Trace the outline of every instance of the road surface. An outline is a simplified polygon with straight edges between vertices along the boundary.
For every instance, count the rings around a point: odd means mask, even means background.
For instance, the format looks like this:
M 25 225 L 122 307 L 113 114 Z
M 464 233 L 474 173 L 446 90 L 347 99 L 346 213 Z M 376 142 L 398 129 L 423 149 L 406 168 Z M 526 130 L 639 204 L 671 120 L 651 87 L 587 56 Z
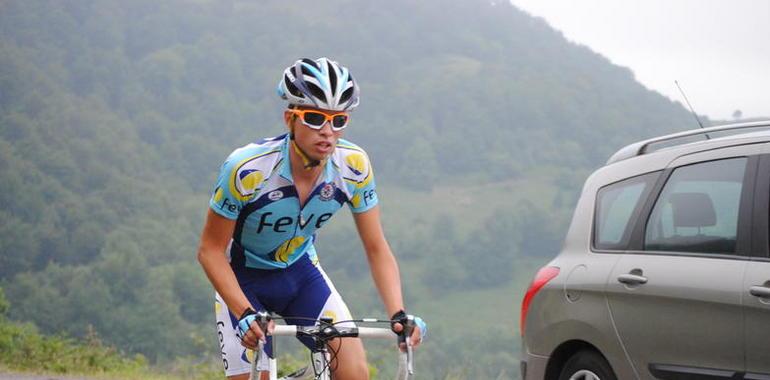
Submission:
M 93 378 L 89 378 L 73 376 L 53 375 L 42 375 L 30 374 L 8 373 L 0 373 L 0 380 L 94 380 Z

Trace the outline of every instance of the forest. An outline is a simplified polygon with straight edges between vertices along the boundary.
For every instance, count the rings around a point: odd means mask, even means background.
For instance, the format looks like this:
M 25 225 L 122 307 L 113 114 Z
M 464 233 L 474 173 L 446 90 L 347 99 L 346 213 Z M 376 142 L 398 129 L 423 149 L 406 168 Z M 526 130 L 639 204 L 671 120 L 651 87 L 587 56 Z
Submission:
M 33 323 L 40 332 L 82 338 L 93 336 L 125 353 L 139 354 L 158 366 L 182 359 L 216 363 L 219 354 L 213 320 L 213 290 L 195 258 L 206 207 L 220 165 L 232 150 L 260 138 L 282 134 L 282 102 L 274 92 L 283 69 L 299 58 L 327 56 L 350 68 L 361 87 L 361 105 L 353 114 L 345 136 L 367 150 L 375 168 L 386 234 L 400 263 L 408 309 L 430 323 L 430 336 L 418 354 L 419 378 L 518 378 L 519 342 L 518 321 L 521 298 L 535 270 L 557 254 L 584 179 L 620 147 L 640 139 L 697 127 L 687 109 L 638 83 L 631 71 L 582 46 L 567 41 L 560 32 L 505 2 L 484 0 L 364 1 L 113 0 L 43 1 L 0 1 L 0 285 L 10 305 L 6 312 L 10 320 Z M 320 260 L 356 316 L 384 317 L 349 212 L 344 211 L 318 235 Z M 377 346 L 368 354 L 382 375 L 389 372 L 389 348 Z

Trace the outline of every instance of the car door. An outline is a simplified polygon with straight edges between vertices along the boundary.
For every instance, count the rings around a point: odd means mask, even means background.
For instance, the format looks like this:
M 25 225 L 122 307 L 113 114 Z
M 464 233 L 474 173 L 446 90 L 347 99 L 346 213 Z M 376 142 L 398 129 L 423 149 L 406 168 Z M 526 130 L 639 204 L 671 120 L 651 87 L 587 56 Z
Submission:
M 641 377 L 669 379 L 688 378 L 730 379 L 744 371 L 744 344 L 741 302 L 744 274 L 750 248 L 750 220 L 741 217 L 750 213 L 754 179 L 758 157 L 747 154 L 754 148 L 740 147 L 689 155 L 674 161 L 667 170 L 656 197 L 650 198 L 642 220 L 638 221 L 632 248 L 621 257 L 608 279 L 607 295 L 611 313 L 619 337 L 631 361 Z
M 770 217 L 770 189 L 770 155 L 762 155 L 760 163 L 757 178 L 756 194 L 753 208 L 754 216 L 752 259 L 748 264 L 743 285 L 743 295 L 745 324 L 746 360 L 746 379 L 770 379 L 770 261 L 768 245 L 768 236 L 770 236 L 770 225 L 768 221 Z M 764 153 L 770 153 L 770 149 L 766 147 Z
M 746 369 L 747 374 L 746 379 L 770 379 L 770 263 L 765 258 L 751 262 L 747 269 L 744 284 L 745 296 L 744 300 L 745 308 Z

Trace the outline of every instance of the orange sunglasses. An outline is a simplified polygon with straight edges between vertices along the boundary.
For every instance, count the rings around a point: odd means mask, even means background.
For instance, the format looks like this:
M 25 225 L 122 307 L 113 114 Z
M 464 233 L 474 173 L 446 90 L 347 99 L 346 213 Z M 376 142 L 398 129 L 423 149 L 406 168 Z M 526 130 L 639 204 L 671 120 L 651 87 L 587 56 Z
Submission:
M 311 110 L 290 109 L 289 111 L 299 116 L 303 124 L 314 130 L 318 130 L 322 129 L 325 123 L 329 121 L 333 131 L 338 131 L 342 130 L 347 126 L 349 119 L 349 115 L 344 112 L 336 113 L 330 115 L 319 111 Z

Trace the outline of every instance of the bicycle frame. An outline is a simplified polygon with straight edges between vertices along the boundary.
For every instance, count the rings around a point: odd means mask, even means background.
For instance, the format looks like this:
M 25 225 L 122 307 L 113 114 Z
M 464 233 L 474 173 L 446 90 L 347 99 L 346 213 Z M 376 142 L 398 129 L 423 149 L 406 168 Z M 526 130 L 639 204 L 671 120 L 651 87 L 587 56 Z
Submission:
M 313 326 L 276 325 L 270 336 L 309 336 L 315 339 L 320 339 L 319 336 L 344 338 L 349 337 L 388 339 L 400 337 L 389 328 L 360 327 L 337 328 L 330 324 L 323 326 L 317 324 Z M 330 361 L 330 355 L 324 344 L 322 347 L 312 352 L 312 366 L 317 380 L 330 380 L 331 376 L 328 365 Z M 407 351 L 399 351 L 398 366 L 396 380 L 408 380 L 413 372 L 412 363 L 412 350 L 410 338 L 406 337 Z M 260 357 L 259 353 L 263 348 L 264 342 L 260 341 L 258 348 L 255 352 L 250 379 L 259 380 L 258 363 Z M 277 380 L 277 366 L 275 359 L 271 359 L 269 380 Z

